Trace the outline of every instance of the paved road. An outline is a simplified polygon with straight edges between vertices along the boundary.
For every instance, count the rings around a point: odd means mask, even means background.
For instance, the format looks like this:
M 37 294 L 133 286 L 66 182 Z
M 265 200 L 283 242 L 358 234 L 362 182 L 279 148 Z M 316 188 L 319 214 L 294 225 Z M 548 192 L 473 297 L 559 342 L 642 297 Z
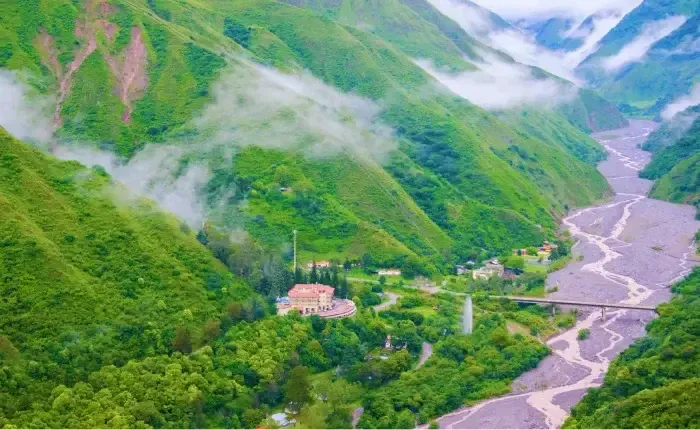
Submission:
M 416 367 L 416 369 L 422 367 L 425 362 L 432 356 L 433 352 L 433 345 L 429 343 L 425 342 L 422 345 L 422 350 L 420 356 L 419 361 Z
M 380 304 L 373 307 L 373 309 L 377 312 L 384 310 L 397 303 L 397 301 L 401 296 L 397 294 L 390 292 L 384 292 L 385 297 L 387 297 L 390 299 L 388 301 Z

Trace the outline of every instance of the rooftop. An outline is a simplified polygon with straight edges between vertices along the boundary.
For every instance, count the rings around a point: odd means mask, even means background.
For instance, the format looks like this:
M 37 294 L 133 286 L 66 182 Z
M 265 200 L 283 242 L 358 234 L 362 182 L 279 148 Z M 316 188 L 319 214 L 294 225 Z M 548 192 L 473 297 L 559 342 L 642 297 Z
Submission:
M 308 298 L 317 297 L 323 294 L 327 294 L 332 296 L 334 293 L 334 288 L 326 285 L 318 284 L 297 284 L 288 292 L 288 297 L 293 298 Z

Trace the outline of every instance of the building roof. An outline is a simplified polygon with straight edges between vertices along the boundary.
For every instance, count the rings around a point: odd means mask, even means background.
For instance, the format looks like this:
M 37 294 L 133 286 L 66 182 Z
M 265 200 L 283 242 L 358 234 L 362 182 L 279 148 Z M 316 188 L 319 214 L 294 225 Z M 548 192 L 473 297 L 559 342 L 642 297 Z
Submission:
M 317 297 L 324 293 L 330 295 L 334 295 L 334 288 L 332 287 L 320 284 L 297 284 L 288 292 L 288 297 L 293 298 L 310 298 Z

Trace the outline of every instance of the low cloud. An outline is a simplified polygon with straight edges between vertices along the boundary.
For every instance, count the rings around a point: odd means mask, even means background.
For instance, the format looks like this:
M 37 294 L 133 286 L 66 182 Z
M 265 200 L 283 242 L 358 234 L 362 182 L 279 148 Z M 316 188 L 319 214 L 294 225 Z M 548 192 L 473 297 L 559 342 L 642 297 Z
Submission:
M 182 161 L 188 150 L 175 146 L 149 145 L 128 161 L 124 161 L 111 153 L 91 148 L 74 145 L 59 145 L 53 154 L 60 159 L 77 161 L 87 166 L 101 166 L 117 181 L 125 186 L 132 195 L 114 194 L 114 199 L 119 202 L 128 204 L 132 202 L 134 197 L 144 196 L 153 200 L 162 208 L 172 213 L 192 228 L 199 228 L 205 220 L 208 210 L 203 191 L 211 176 L 209 169 L 203 165 L 182 166 Z
M 700 105 L 700 84 L 695 84 L 690 93 L 675 100 L 667 105 L 662 112 L 661 115 L 664 120 L 670 120 L 678 114 L 695 105 Z
M 628 0 L 580 2 L 559 2 L 528 0 L 503 1 L 499 0 L 482 0 L 474 2 L 480 6 L 461 0 L 428 0 L 432 5 L 442 13 L 455 21 L 468 33 L 490 46 L 508 54 L 521 63 L 539 67 L 575 83 L 580 83 L 573 72 L 574 68 L 597 49 L 600 41 L 630 11 L 639 4 L 641 0 Z M 560 35 L 583 40 L 581 46 L 574 51 L 568 52 L 551 50 L 541 46 L 536 41 L 534 35 L 515 27 L 503 28 L 492 21 L 488 13 L 482 7 L 489 9 L 508 19 L 518 20 L 530 18 L 540 20 L 556 17 L 560 17 L 572 20 L 572 28 Z M 581 26 L 587 18 L 591 19 L 587 26 Z
M 582 26 L 583 23 L 573 27 L 571 31 L 564 35 L 567 37 L 582 40 L 582 45 L 575 50 L 566 54 L 566 64 L 573 69 L 592 54 L 598 50 L 599 44 L 603 37 L 613 29 L 631 9 L 618 9 L 616 10 L 608 10 L 599 12 L 592 16 L 590 26 Z
M 251 146 L 298 152 L 311 159 L 347 155 L 360 159 L 382 162 L 395 147 L 394 131 L 379 122 L 380 106 L 367 99 L 340 92 L 306 73 L 289 75 L 255 64 L 240 61 L 234 69 L 224 76 L 213 87 L 214 99 L 190 125 L 197 137 L 168 144 L 148 144 L 127 161 L 112 153 L 96 149 L 100 142 L 54 142 L 53 152 L 58 158 L 77 161 L 87 166 L 100 165 L 117 181 L 124 185 L 131 195 L 114 195 L 117 202 L 128 204 L 136 197 L 148 197 L 192 227 L 199 228 L 206 219 L 220 209 L 204 192 L 212 177 L 210 159 L 231 158 L 239 148 Z M 16 137 L 46 149 L 52 138 L 51 108 L 54 101 L 36 95 L 10 72 L 0 71 L 0 124 Z M 218 191 L 216 201 L 225 202 L 240 191 L 232 184 Z M 244 205 L 246 201 L 239 199 L 237 205 Z
M 0 70 L 0 125 L 14 136 L 20 139 L 44 145 L 50 141 L 52 133 L 52 122 L 48 113 L 51 107 L 51 100 L 33 93 L 28 85 L 16 74 L 7 70 Z
M 573 60 L 573 57 L 565 53 L 561 53 L 544 48 L 538 45 L 532 36 L 526 34 L 518 30 L 506 30 L 502 31 L 495 31 L 489 34 L 487 43 L 510 55 L 517 61 L 524 64 L 539 67 L 553 74 L 578 84 L 579 82 L 578 78 L 574 75 L 573 70 L 576 64 Z
M 680 27 L 686 21 L 686 17 L 682 16 L 673 16 L 662 20 L 646 23 L 643 27 L 639 35 L 626 45 L 616 54 L 605 58 L 601 60 L 601 64 L 606 71 L 611 72 L 617 71 L 626 65 L 635 62 L 640 62 L 645 58 L 647 53 L 654 43 L 664 38 Z
M 480 40 L 487 45 L 510 55 L 517 61 L 524 64 L 540 67 L 552 73 L 573 81 L 576 79 L 572 71 L 575 65 L 569 64 L 564 54 L 555 52 L 541 47 L 535 41 L 533 36 L 515 27 L 504 28 L 493 22 L 487 11 L 470 3 L 457 0 L 428 0 L 432 5 L 443 14 L 455 21 L 464 31 Z
M 384 161 L 389 153 L 396 148 L 392 129 L 379 122 L 380 107 L 371 101 L 354 95 L 341 93 L 307 73 L 289 75 L 256 64 L 248 67 L 238 67 L 219 81 L 213 88 L 214 100 L 194 123 L 214 142 L 225 143 L 234 147 L 256 146 L 282 150 L 300 151 L 310 157 L 328 157 L 346 153 L 362 158 Z
M 508 19 L 530 18 L 557 17 L 584 18 L 603 10 L 630 10 L 639 5 L 642 0 L 589 0 L 585 1 L 571 0 L 473 0 L 476 3 Z
M 430 62 L 421 60 L 416 63 L 454 93 L 487 110 L 502 110 L 527 106 L 546 107 L 550 108 L 572 100 L 576 95 L 577 90 L 571 86 L 562 83 L 554 79 L 539 79 L 532 75 L 529 69 L 523 66 L 511 63 L 506 63 L 486 54 L 482 54 L 485 61 L 477 64 L 480 70 L 455 74 L 446 73 L 436 69 Z

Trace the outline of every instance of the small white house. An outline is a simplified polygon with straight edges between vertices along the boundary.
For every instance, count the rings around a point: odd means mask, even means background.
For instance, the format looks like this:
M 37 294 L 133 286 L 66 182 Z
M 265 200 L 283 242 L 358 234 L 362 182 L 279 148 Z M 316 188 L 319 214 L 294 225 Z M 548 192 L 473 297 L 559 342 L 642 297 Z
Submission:
M 401 271 L 397 269 L 381 269 L 376 273 L 381 276 L 399 276 L 401 275 Z

